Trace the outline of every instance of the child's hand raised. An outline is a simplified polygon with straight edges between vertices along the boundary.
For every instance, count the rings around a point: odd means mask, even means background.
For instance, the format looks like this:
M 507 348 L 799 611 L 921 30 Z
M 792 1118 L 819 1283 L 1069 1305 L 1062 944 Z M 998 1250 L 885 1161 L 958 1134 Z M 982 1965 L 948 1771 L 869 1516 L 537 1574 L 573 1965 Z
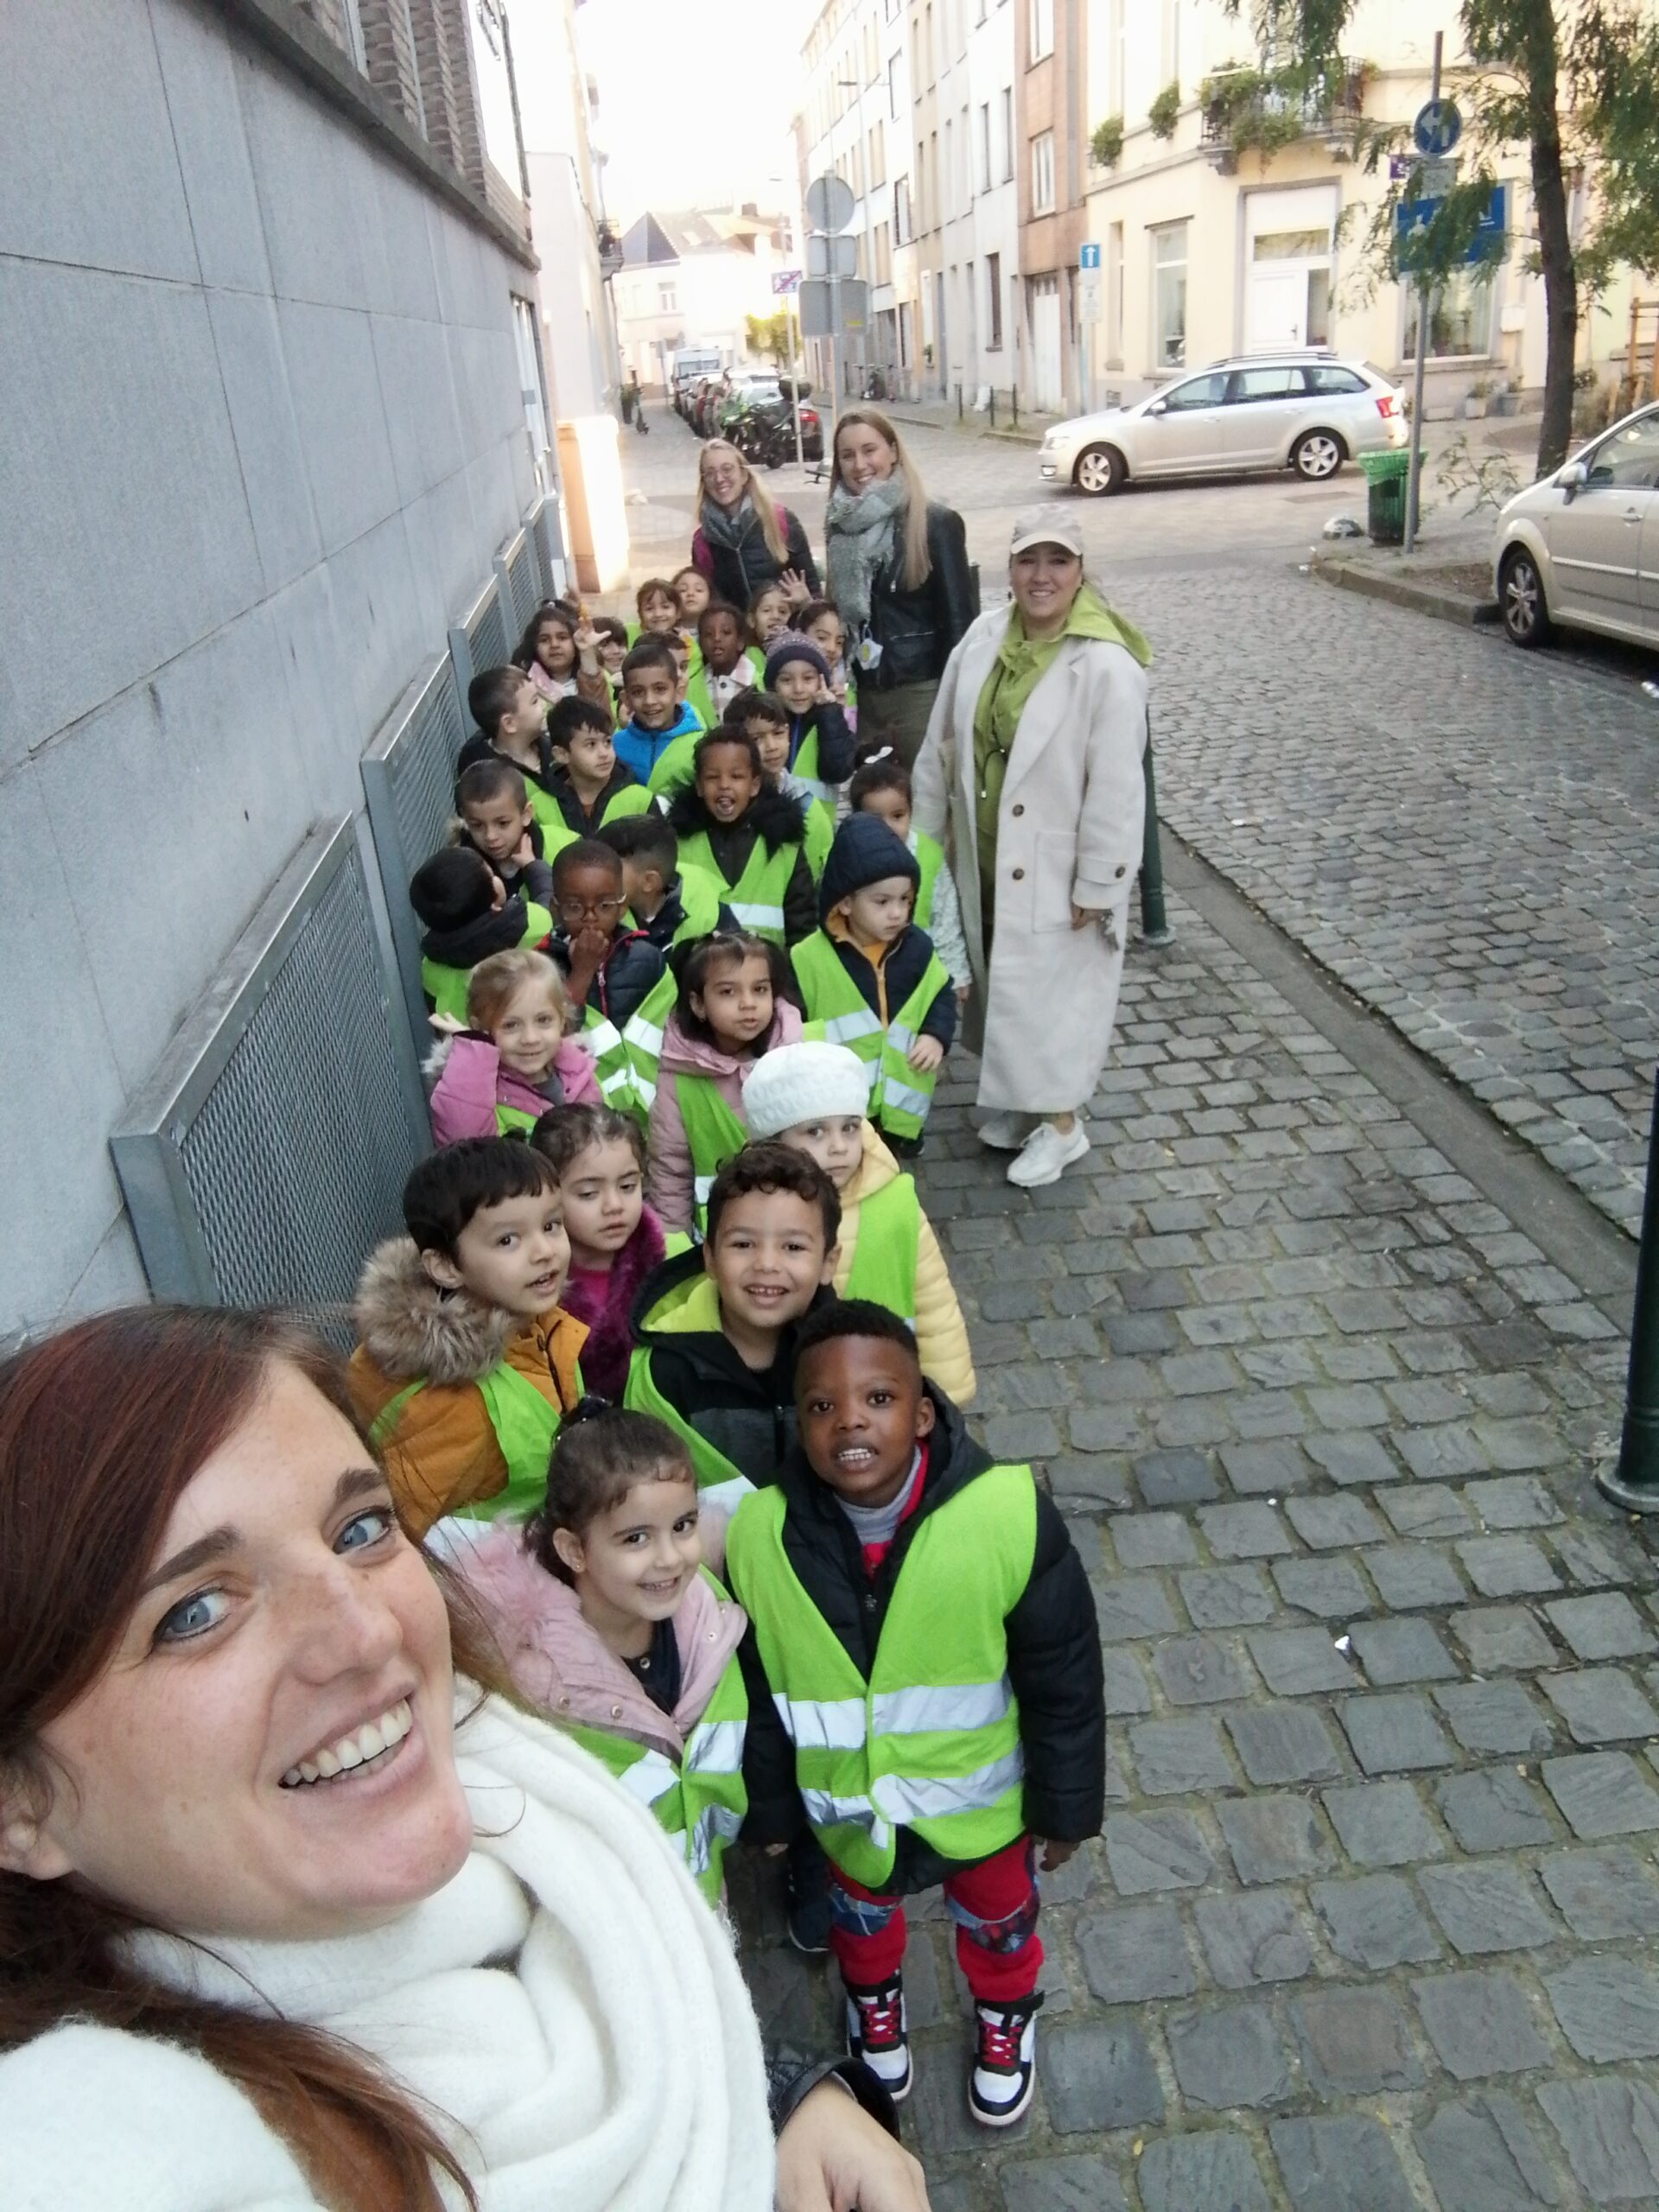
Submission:
M 810 588 L 803 575 L 798 570 L 791 569 L 783 571 L 779 580 L 780 586 L 791 606 L 798 607 L 808 603 L 812 595 Z
M 918 1038 L 907 1056 L 907 1064 L 919 1072 L 931 1072 L 940 1067 L 944 1057 L 944 1047 L 936 1038 L 923 1036 Z
M 590 620 L 585 620 L 579 623 L 573 633 L 573 641 L 582 659 L 583 666 L 590 671 L 597 664 L 600 642 L 598 632 Z

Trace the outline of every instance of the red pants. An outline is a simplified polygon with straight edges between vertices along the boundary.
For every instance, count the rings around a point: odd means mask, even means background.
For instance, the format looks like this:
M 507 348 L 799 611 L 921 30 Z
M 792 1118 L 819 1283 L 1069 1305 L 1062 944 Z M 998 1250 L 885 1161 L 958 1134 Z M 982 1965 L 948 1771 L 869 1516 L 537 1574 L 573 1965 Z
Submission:
M 998 2004 L 1028 1996 L 1035 1990 L 1045 1952 L 1036 1931 L 1039 1905 L 1031 1842 L 1024 1836 L 988 1860 L 946 1878 L 942 1888 L 957 1927 L 957 1956 L 974 1999 Z M 902 1899 L 870 1891 L 832 1864 L 829 1873 L 831 1914 L 830 1948 L 846 1982 L 859 1986 L 875 1986 L 888 1981 L 899 1971 L 908 1932 Z

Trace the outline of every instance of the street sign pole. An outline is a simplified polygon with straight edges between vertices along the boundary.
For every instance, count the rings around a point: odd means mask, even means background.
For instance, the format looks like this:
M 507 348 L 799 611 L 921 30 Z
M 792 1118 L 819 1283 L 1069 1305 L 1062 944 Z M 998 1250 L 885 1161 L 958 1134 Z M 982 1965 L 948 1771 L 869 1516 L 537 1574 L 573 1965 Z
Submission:
M 1418 283 L 1418 308 L 1409 465 L 1403 550 L 1408 556 L 1414 550 L 1417 533 L 1422 454 L 1421 442 L 1430 301 L 1430 276 L 1426 268 L 1421 271 Z M 1436 31 L 1433 48 L 1431 104 L 1437 105 L 1440 98 L 1443 47 L 1443 33 Z
M 786 296 L 785 308 L 792 381 L 795 386 L 792 404 L 798 467 L 804 468 L 803 435 L 801 424 L 801 350 L 798 340 L 798 323 L 792 300 Z

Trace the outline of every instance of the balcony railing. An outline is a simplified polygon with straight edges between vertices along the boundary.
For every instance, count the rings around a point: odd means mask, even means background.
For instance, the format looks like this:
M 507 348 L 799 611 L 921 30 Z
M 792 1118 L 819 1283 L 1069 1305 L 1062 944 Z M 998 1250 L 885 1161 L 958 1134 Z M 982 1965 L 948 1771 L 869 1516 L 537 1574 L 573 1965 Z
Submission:
M 1357 60 L 1343 60 L 1306 85 L 1292 83 L 1284 72 L 1244 67 L 1215 72 L 1201 87 L 1200 143 L 1205 153 L 1223 168 L 1230 168 L 1240 153 L 1255 149 L 1266 156 L 1299 141 L 1315 140 L 1335 149 L 1351 144 L 1360 118 L 1370 67 Z

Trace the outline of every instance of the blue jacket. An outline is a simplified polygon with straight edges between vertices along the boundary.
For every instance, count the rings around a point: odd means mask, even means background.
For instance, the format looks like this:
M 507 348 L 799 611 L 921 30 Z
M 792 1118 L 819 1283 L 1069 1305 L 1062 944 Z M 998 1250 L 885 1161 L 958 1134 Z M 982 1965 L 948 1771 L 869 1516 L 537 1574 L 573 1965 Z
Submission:
M 613 738 L 616 757 L 642 783 L 648 783 L 655 768 L 671 744 L 682 737 L 701 734 L 702 723 L 688 706 L 669 728 L 661 732 L 643 730 L 632 720 L 618 728 Z

